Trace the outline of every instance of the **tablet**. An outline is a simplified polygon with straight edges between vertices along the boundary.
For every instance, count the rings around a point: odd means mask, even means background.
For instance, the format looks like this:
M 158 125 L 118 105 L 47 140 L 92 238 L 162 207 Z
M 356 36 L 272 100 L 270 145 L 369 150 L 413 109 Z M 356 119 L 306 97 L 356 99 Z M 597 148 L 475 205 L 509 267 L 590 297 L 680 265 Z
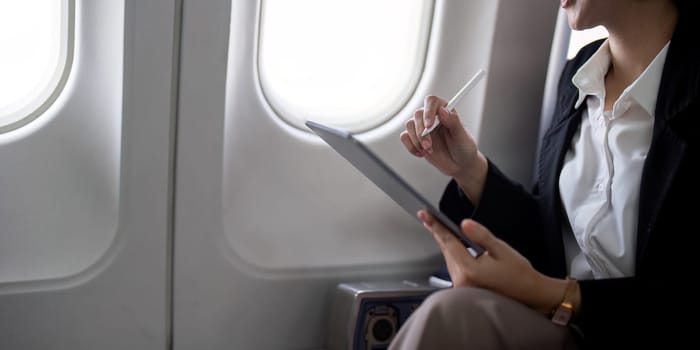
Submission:
M 349 132 L 308 120 L 305 124 L 315 133 L 363 174 L 411 215 L 418 220 L 416 213 L 423 208 L 429 212 L 446 227 L 465 245 L 473 256 L 477 257 L 483 253 L 484 249 L 466 237 L 455 223 L 435 207 L 395 172 L 389 167 L 366 146 L 358 140 Z

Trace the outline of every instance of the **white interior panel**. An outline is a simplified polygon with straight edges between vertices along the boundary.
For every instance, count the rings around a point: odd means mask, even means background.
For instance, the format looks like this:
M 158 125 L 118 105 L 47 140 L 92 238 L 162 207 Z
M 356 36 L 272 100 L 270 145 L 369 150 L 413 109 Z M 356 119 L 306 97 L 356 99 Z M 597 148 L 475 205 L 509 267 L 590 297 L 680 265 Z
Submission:
M 259 16 L 257 5 L 250 4 L 233 13 L 226 117 L 223 150 L 223 231 L 235 255 L 252 266 L 270 271 L 277 270 L 361 266 L 420 261 L 434 256 L 436 252 L 429 236 L 411 214 L 405 212 L 331 149 L 309 133 L 299 131 L 279 122 L 260 91 L 258 77 L 255 73 L 257 48 L 255 30 Z M 423 81 L 410 101 L 388 124 L 359 136 L 401 174 L 405 174 L 420 191 L 436 202 L 448 179 L 422 161 L 416 159 L 405 151 L 398 138 L 405 121 L 422 102 L 425 95 L 440 86 L 448 98 L 480 67 L 488 63 L 488 45 L 497 3 L 492 1 L 462 3 L 438 4 L 427 65 L 451 72 L 438 80 L 437 74 L 445 74 L 434 68 L 423 73 Z M 450 11 L 460 13 L 477 12 L 483 14 L 479 21 L 464 21 L 454 30 L 463 34 L 452 38 L 441 27 L 463 19 L 449 16 Z M 446 55 L 459 55 L 461 50 L 444 48 L 449 47 L 483 47 L 463 56 L 461 63 L 442 63 Z M 463 103 L 459 109 L 474 120 L 480 115 L 479 103 Z M 468 100 L 473 102 L 485 90 L 482 84 Z M 245 37 L 237 36 L 243 30 L 252 34 Z
M 113 1 L 76 0 L 76 50 L 70 77 L 63 92 L 49 110 L 25 126 L 0 135 L 0 324 L 0 350 L 167 349 L 169 345 L 170 295 L 169 274 L 173 136 L 179 24 L 179 2 L 175 0 Z
M 484 99 L 484 108 L 478 137 L 480 149 L 507 174 L 519 181 L 527 188 L 531 187 L 534 167 L 545 83 L 558 12 L 558 4 L 548 0 L 501 0 L 496 20 L 497 25 L 492 37 L 490 63 L 493 72 L 499 72 L 490 77 L 488 86 Z
M 121 140 L 121 112 L 123 29 L 124 18 L 123 3 L 114 2 L 104 5 L 95 5 L 88 2 L 76 6 L 76 41 L 73 66 L 65 89 L 52 106 L 39 118 L 25 127 L 0 135 L 0 163 L 3 169 L 0 173 L 0 219 L 3 224 L 0 236 L 0 283 L 61 278 L 78 273 L 97 261 L 107 251 L 117 232 L 119 193 L 119 176 Z M 99 21 L 85 13 L 104 13 Z M 89 77 L 102 77 L 98 85 Z

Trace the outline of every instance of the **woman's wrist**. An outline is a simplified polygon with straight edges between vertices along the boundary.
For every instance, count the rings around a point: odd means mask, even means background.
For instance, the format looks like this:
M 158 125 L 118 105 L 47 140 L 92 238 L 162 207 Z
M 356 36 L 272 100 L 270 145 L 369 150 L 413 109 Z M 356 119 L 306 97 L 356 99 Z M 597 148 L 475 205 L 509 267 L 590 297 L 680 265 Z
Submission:
M 535 290 L 535 299 L 531 306 L 540 312 L 549 316 L 553 311 L 557 309 L 564 300 L 568 292 L 568 302 L 570 302 L 575 315 L 580 310 L 581 298 L 579 285 L 576 280 L 568 279 L 559 279 L 543 276 L 543 280 L 535 284 L 540 287 Z
M 488 172 L 488 161 L 484 155 L 479 151 L 477 151 L 474 159 L 471 163 L 472 165 L 467 168 L 464 174 L 456 175 L 454 178 L 457 183 L 470 200 L 474 206 L 478 206 Z

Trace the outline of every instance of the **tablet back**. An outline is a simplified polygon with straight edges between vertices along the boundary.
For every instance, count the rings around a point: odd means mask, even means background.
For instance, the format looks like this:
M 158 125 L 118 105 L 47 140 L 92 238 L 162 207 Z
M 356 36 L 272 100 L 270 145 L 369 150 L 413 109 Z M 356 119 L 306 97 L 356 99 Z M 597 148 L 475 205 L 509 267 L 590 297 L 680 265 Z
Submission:
M 426 209 L 432 214 L 469 248 L 472 255 L 477 256 L 483 253 L 483 248 L 477 245 L 470 240 L 460 231 L 458 226 L 441 212 L 389 167 L 366 146 L 358 140 L 349 132 L 311 121 L 306 121 L 306 125 L 369 179 L 409 213 L 413 217 L 417 219 L 416 214 L 420 209 Z

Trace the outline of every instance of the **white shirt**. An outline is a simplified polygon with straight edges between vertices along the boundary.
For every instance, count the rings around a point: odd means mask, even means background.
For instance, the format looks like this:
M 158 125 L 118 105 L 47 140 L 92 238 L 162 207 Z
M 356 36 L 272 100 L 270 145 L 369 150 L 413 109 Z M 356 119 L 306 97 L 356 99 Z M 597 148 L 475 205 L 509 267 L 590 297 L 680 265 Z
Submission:
M 599 49 L 577 72 L 571 80 L 579 90 L 577 108 L 586 100 L 588 108 L 583 112 L 582 121 L 566 155 L 559 180 L 560 194 L 571 228 L 565 225 L 564 236 L 566 256 L 570 275 L 575 278 L 582 279 L 633 276 L 635 269 L 635 257 L 637 237 L 638 204 L 642 171 L 651 140 L 657 96 L 668 45 L 664 47 L 640 76 L 622 92 L 610 111 L 604 111 L 605 91 L 604 79 L 610 64 L 610 52 L 607 40 Z

